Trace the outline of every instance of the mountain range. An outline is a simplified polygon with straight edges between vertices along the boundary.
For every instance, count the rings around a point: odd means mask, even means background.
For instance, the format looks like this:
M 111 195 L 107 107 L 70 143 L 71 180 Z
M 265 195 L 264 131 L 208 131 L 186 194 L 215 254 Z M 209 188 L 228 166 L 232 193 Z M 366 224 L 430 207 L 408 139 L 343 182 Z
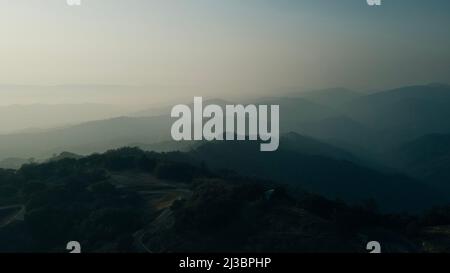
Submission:
M 17 167 L 33 158 L 42 161 L 64 151 L 85 155 L 125 146 L 136 146 L 148 150 L 166 152 L 179 150 L 187 152 L 195 161 L 204 161 L 214 169 L 228 169 L 251 176 L 257 176 L 290 184 L 299 183 L 308 190 L 321 193 L 330 198 L 343 198 L 347 200 L 375 199 L 386 207 L 405 209 L 413 209 L 434 203 L 447 198 L 450 192 L 448 168 L 450 124 L 445 120 L 450 114 L 450 86 L 434 84 L 431 85 L 413 86 L 367 94 L 338 88 L 276 97 L 267 97 L 254 100 L 255 104 L 280 104 L 280 125 L 282 137 L 279 151 L 262 155 L 255 147 L 257 143 L 200 142 L 178 143 L 170 140 L 170 106 L 131 112 L 125 116 L 92 121 L 50 129 L 0 135 L 0 159 L 4 161 L 0 166 Z M 228 101 L 216 99 L 204 102 L 225 105 Z

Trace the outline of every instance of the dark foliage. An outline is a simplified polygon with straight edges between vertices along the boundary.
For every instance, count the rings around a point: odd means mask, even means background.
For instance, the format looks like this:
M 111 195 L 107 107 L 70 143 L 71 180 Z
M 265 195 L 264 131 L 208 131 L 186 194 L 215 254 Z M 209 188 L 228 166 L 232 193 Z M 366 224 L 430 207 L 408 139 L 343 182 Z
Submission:
M 133 148 L 125 148 L 87 157 L 57 160 L 41 164 L 26 164 L 19 171 L 0 170 L 0 205 L 23 205 L 25 209 L 24 221 L 14 221 L 0 229 L 0 251 L 15 251 L 66 252 L 65 244 L 75 238 L 81 242 L 85 252 L 94 251 L 132 252 L 143 250 L 136 246 L 141 237 L 135 237 L 138 231 L 146 230 L 142 243 L 152 246 L 152 251 L 212 251 L 295 252 L 299 251 L 318 252 L 364 252 L 367 239 L 374 237 L 383 239 L 385 246 L 393 251 L 424 251 L 421 246 L 427 237 L 422 233 L 425 228 L 450 225 L 450 209 L 446 207 L 434 208 L 422 216 L 402 214 L 381 214 L 375 201 L 369 200 L 358 205 L 350 205 L 305 192 L 297 192 L 269 181 L 240 176 L 233 172 L 222 171 L 218 174 L 209 170 L 206 162 L 187 161 L 186 154 L 178 153 L 161 154 L 146 152 Z M 188 198 L 174 200 L 170 208 L 164 208 L 151 214 L 147 202 L 137 188 L 118 187 L 111 178 L 116 175 L 133 175 L 142 173 L 164 181 L 176 189 L 180 183 L 190 186 L 192 193 Z M 18 212 L 20 208 L 0 209 L 0 221 Z

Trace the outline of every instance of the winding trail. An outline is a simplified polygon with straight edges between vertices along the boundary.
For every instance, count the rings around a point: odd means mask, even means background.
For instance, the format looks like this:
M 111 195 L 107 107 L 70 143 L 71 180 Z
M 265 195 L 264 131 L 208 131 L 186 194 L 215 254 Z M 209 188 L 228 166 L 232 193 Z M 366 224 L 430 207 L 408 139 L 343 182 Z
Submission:
M 17 209 L 17 212 L 7 216 L 6 218 L 1 221 L 0 222 L 0 228 L 2 228 L 10 224 L 15 221 L 22 221 L 24 220 L 25 210 L 25 206 L 23 205 L 8 205 L 10 206 L 6 206 L 0 207 L 0 211 L 2 210 L 6 210 Z

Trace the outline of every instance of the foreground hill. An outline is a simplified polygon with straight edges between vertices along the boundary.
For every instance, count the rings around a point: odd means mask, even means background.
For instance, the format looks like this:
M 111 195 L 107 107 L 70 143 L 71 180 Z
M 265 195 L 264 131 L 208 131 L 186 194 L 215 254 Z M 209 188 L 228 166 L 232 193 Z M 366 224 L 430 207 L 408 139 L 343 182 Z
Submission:
M 218 174 L 211 171 L 207 165 L 181 162 L 190 155 L 179 153 L 160 154 L 131 148 L 124 148 L 80 158 L 70 158 L 38 164 L 27 164 L 17 171 L 0 169 L 0 252 L 66 252 L 65 247 L 68 241 L 75 240 L 81 242 L 84 252 L 214 252 L 366 252 L 365 247 L 368 241 L 375 237 L 382 243 L 384 252 L 409 252 L 448 251 L 450 247 L 446 225 L 450 225 L 450 209 L 446 207 L 436 208 L 422 215 L 380 214 L 373 202 L 356 205 L 348 205 L 341 201 L 332 201 L 317 195 L 302 191 L 295 191 L 288 187 L 264 180 L 228 174 Z
M 424 136 L 401 146 L 398 150 L 396 150 L 393 157 L 397 165 L 399 166 L 412 175 L 430 183 L 448 190 L 450 189 L 450 135 L 442 134 L 433 134 Z

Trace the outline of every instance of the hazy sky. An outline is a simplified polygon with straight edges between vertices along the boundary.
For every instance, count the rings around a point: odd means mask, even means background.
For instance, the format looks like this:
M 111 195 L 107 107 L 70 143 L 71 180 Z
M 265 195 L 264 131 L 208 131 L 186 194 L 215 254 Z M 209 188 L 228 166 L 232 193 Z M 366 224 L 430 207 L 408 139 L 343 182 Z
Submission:
M 112 0 L 82 0 L 81 7 L 69 7 L 64 0 L 0 0 L 0 84 L 54 85 L 69 84 L 110 84 L 151 86 L 155 96 L 164 97 L 166 88 L 179 90 L 185 95 L 194 92 L 202 94 L 246 93 L 286 90 L 294 87 L 320 88 L 341 86 L 358 89 L 378 89 L 408 84 L 434 82 L 448 82 L 450 73 L 450 0 L 384 0 L 382 7 L 369 7 L 364 0 Z M 0 93 L 0 100 L 13 94 Z

